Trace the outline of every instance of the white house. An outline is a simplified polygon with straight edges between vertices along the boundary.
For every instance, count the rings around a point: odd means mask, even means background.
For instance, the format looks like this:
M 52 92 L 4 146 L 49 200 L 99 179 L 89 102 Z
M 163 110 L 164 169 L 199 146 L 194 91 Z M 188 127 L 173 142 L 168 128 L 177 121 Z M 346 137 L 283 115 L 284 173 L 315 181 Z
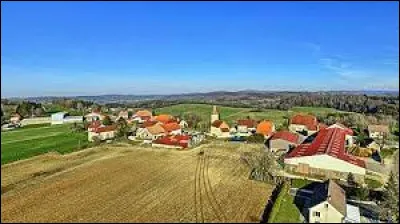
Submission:
M 372 138 L 382 139 L 383 137 L 388 135 L 390 133 L 389 128 L 387 125 L 369 125 L 368 127 L 369 137 Z
M 283 150 L 283 151 L 288 152 L 290 148 L 294 147 L 301 143 L 303 139 L 300 135 L 287 131 L 279 131 L 274 133 L 273 133 L 271 137 L 268 139 L 266 143 L 268 148 L 271 152 L 275 152 Z
M 94 139 L 93 139 L 95 136 L 99 138 L 101 140 L 107 140 L 115 138 L 116 132 L 117 127 L 114 125 L 110 125 L 108 126 L 102 126 L 88 130 L 88 141 L 94 141 Z
M 160 123 L 158 123 L 149 127 L 139 128 L 136 133 L 136 137 L 141 138 L 139 139 L 154 140 L 160 137 L 165 136 L 167 135 L 167 131 L 164 129 Z
M 105 116 L 99 112 L 92 112 L 86 115 L 85 116 L 85 117 L 88 122 L 97 121 L 95 120 L 100 120 L 100 121 L 104 119 Z
M 338 123 L 336 123 L 334 124 L 329 126 L 328 129 L 337 128 L 343 129 L 345 132 L 345 136 L 346 146 L 349 147 L 353 146 L 354 145 L 353 130 L 349 128 L 348 128 L 342 124 Z
M 308 219 L 309 223 L 360 223 L 360 210 L 356 207 L 353 206 L 346 203 L 346 194 L 344 190 L 337 184 L 333 180 L 329 180 L 321 184 L 317 185 L 314 190 L 311 198 L 310 203 L 308 210 Z
M 289 130 L 292 132 L 304 132 L 304 131 L 308 134 L 306 135 L 311 135 L 315 133 L 319 130 L 318 127 L 318 122 L 316 117 L 312 115 L 309 115 L 297 114 L 290 119 L 289 126 Z

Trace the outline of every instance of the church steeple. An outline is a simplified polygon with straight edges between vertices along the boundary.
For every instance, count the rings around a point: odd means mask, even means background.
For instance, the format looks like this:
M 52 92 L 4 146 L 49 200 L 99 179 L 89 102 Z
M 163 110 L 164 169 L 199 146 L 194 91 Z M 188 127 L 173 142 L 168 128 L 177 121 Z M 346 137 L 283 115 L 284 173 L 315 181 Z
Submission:
M 211 116 L 211 123 L 213 123 L 215 121 L 220 119 L 219 114 L 219 113 L 216 106 L 214 104 L 213 109 Z

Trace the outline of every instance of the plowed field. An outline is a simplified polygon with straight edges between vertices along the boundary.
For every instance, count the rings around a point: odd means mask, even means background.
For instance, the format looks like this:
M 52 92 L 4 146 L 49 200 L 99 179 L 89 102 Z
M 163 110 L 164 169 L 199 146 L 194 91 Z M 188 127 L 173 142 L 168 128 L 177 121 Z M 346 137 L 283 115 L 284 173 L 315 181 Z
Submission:
M 248 180 L 248 169 L 240 162 L 239 152 L 253 149 L 260 146 L 226 143 L 211 143 L 190 151 L 181 151 L 140 147 L 141 146 L 103 146 L 65 155 L 49 154 L 2 166 L 1 222 L 7 222 L 258 222 L 273 187 L 267 184 Z M 199 150 L 205 151 L 200 155 Z

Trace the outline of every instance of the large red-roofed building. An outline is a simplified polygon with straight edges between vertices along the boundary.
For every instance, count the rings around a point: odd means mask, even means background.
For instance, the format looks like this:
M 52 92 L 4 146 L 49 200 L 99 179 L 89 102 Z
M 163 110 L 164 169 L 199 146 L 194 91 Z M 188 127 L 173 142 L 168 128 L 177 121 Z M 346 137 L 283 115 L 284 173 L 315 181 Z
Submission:
M 336 127 L 330 127 L 319 131 L 313 142 L 306 144 L 301 144 L 291 151 L 285 156 L 285 167 L 288 171 L 302 174 L 330 178 L 346 179 L 349 172 L 353 173 L 356 178 L 361 181 L 363 180 L 366 172 L 365 166 L 365 162 L 347 153 L 345 149 L 346 141 L 346 135 L 350 134 L 348 129 Z

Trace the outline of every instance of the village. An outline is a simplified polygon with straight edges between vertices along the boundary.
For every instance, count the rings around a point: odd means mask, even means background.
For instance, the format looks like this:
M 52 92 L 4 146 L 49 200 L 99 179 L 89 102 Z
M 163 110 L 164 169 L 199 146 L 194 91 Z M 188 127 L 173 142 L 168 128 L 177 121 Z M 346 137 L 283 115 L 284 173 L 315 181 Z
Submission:
M 236 120 L 235 125 L 229 126 L 220 115 L 220 111 L 217 106 L 213 106 L 210 121 L 210 128 L 208 132 L 197 131 L 190 128 L 188 122 L 181 118 L 166 114 L 155 115 L 154 112 L 144 109 L 135 111 L 124 109 L 119 111 L 117 116 L 94 110 L 84 116 L 70 116 L 65 112 L 54 113 L 48 120 L 53 125 L 69 123 L 82 123 L 87 131 L 88 142 L 111 143 L 119 135 L 124 135 L 129 141 L 155 148 L 162 148 L 182 150 L 188 150 L 198 147 L 208 141 L 237 142 L 237 144 L 257 143 L 267 153 L 273 156 L 282 169 L 275 171 L 273 175 L 288 180 L 308 183 L 297 187 L 292 185 L 287 191 L 294 197 L 302 201 L 300 208 L 302 220 L 313 223 L 324 222 L 349 222 L 354 223 L 379 221 L 379 216 L 375 212 L 379 207 L 374 201 L 354 200 L 345 197 L 350 188 L 355 188 L 377 190 L 381 189 L 389 179 L 392 163 L 385 164 L 385 159 L 381 158 L 381 151 L 388 147 L 383 140 L 390 134 L 388 126 L 382 125 L 369 125 L 367 130 L 368 138 L 361 143 L 351 128 L 337 122 L 329 126 L 318 121 L 315 116 L 308 114 L 296 114 L 289 119 L 287 128 L 277 131 L 273 120 L 263 120 L 257 121 L 249 118 Z M 24 120 L 20 120 L 18 114 L 11 118 L 10 123 L 18 128 Z M 359 152 L 355 155 L 354 148 Z M 376 215 L 366 215 L 372 213 Z

